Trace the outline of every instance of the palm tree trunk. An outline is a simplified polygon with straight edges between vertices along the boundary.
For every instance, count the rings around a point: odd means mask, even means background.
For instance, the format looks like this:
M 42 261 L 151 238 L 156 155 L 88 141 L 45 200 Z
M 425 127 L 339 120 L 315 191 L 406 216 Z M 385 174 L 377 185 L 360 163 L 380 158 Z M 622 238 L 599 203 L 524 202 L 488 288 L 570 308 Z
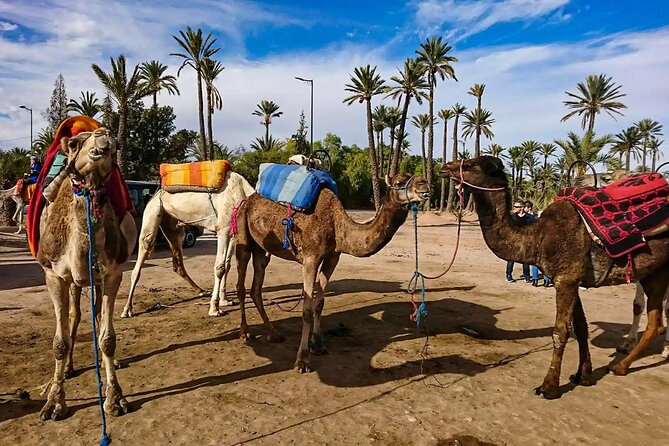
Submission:
M 153 106 L 156 107 L 157 105 L 157 91 L 154 91 L 153 96 Z
M 208 141 L 209 159 L 214 160 L 213 132 L 212 125 L 212 120 L 213 108 L 211 102 L 212 96 L 212 92 L 211 87 L 207 86 L 207 119 Z
M 427 159 L 426 174 L 426 178 L 429 188 L 432 188 L 433 165 L 434 147 L 434 112 L 433 108 L 434 100 L 434 75 L 429 84 L 429 97 L 428 112 L 430 121 L 428 131 Z M 426 202 L 425 209 L 429 210 L 431 206 L 431 199 L 429 196 Z
M 127 167 L 125 161 L 125 155 L 127 127 L 128 109 L 128 105 L 120 105 L 119 108 L 119 124 L 117 136 L 118 144 L 116 155 L 117 164 L 118 164 L 121 171 L 124 176 L 127 175 Z
M 657 158 L 656 153 L 654 150 L 652 153 L 652 167 L 651 172 L 655 172 L 656 170 L 656 160 Z
M 265 130 L 265 140 L 268 141 L 269 139 L 269 125 L 270 125 L 268 121 L 266 121 L 264 122 Z
M 394 132 L 395 128 L 390 128 L 390 149 L 388 163 L 388 167 L 387 171 L 389 176 L 391 176 L 392 162 L 393 155 L 394 149 Z
M 544 155 L 544 169 L 548 168 L 547 167 L 547 163 L 548 155 Z
M 481 116 L 481 111 L 482 95 L 477 96 L 477 122 L 476 128 L 475 151 L 475 156 L 478 157 L 481 155 L 480 144 L 481 124 L 478 120 Z M 469 201 L 473 204 L 473 199 Z
M 631 171 L 630 170 L 630 166 L 631 152 L 632 151 L 628 150 L 626 152 L 626 158 L 625 167 L 627 172 Z
M 399 137 L 396 142 L 396 147 L 393 153 L 392 163 L 390 167 L 390 175 L 392 176 L 396 175 L 399 169 L 401 147 L 402 145 L 405 128 L 408 112 L 410 99 L 410 95 L 405 95 L 405 100 L 403 108 L 401 120 L 400 122 Z
M 377 161 L 375 148 L 374 145 L 374 135 L 372 123 L 373 120 L 372 115 L 371 99 L 366 101 L 367 109 L 367 125 L 368 135 L 369 153 L 371 166 L 373 195 L 375 208 L 378 213 L 381 205 L 381 200 L 379 184 L 379 178 Z
M 384 177 L 384 149 L 383 132 L 382 130 L 379 134 L 379 145 L 377 149 L 379 156 L 380 161 L 379 166 L 379 177 L 382 178 Z
M 421 133 L 421 143 L 422 159 L 423 177 L 427 179 L 427 162 L 425 146 L 425 131 L 424 129 Z
M 595 114 L 593 113 L 592 113 L 589 118 L 588 129 L 588 131 L 592 133 L 594 129 Z
M 452 161 L 457 161 L 458 126 L 459 119 L 459 115 L 455 114 L 455 118 L 453 132 L 453 140 L 452 157 Z M 447 210 L 451 210 L 454 208 L 455 198 L 455 181 L 450 181 L 449 190 L 448 200 L 447 205 Z
M 442 145 L 442 166 L 446 164 L 447 154 L 447 120 L 444 120 L 443 147 Z M 446 178 L 441 178 L 440 204 L 439 209 L 440 212 L 443 212 L 445 204 L 446 192 Z
M 646 167 L 647 147 L 647 139 L 648 138 L 644 137 L 643 147 L 642 156 L 642 172 L 646 173 Z
M 203 107 L 202 81 L 202 77 L 198 68 L 197 73 L 198 95 L 198 109 L 199 129 L 200 131 L 199 136 L 199 140 L 204 153 L 203 154 L 205 157 L 205 161 L 207 158 L 207 147 L 205 135 L 205 127 Z

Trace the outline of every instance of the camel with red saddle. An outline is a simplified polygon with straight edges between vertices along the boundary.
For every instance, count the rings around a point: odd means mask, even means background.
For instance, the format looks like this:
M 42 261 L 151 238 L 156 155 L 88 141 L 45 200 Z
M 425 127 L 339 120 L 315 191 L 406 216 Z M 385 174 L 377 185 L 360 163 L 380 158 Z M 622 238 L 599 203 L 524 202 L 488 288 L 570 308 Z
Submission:
M 553 354 L 550 366 L 542 384 L 534 392 L 549 399 L 557 398 L 561 395 L 559 383 L 563 355 L 572 321 L 579 347 L 579 366 L 572 378 L 573 382 L 584 385 L 593 385 L 587 323 L 579 295 L 579 286 L 596 287 L 625 283 L 631 278 L 638 280 L 647 296 L 648 325 L 642 337 L 629 354 L 610 369 L 617 375 L 626 375 L 632 363 L 658 334 L 662 325 L 662 304 L 669 281 L 669 234 L 666 230 L 667 199 L 668 185 L 657 177 L 640 176 L 615 193 L 624 195 L 626 187 L 629 195 L 618 202 L 600 202 L 602 206 L 594 210 L 610 222 L 616 223 L 615 210 L 620 211 L 621 203 L 625 203 L 625 209 L 653 218 L 641 220 L 624 212 L 626 222 L 632 226 L 615 226 L 616 232 L 601 233 L 593 226 L 584 222 L 587 213 L 566 195 L 549 206 L 536 222 L 523 226 L 514 226 L 509 213 L 511 194 L 502 161 L 488 155 L 464 161 L 447 163 L 441 170 L 441 174 L 471 187 L 484 239 L 489 248 L 499 257 L 505 260 L 536 265 L 555 282 L 557 311 L 553 335 Z M 600 199 L 612 196 L 600 191 L 595 193 L 586 193 L 579 197 L 596 205 Z M 603 247 L 590 236 L 594 229 L 610 243 Z M 639 192 L 644 182 L 654 185 L 655 189 Z M 640 231 L 639 224 L 652 222 L 646 233 Z M 623 254 L 617 257 L 611 256 L 611 249 Z
M 16 195 L 16 185 L 9 189 L 4 190 L 0 190 L 0 196 L 9 196 L 16 205 L 16 210 L 13 215 L 12 219 L 16 224 L 18 228 L 15 234 L 20 234 L 25 226 L 25 222 L 24 211 L 29 202 L 32 195 L 36 188 L 36 184 L 30 184 L 24 188 L 24 189 L 20 195 Z
M 172 250 L 173 268 L 199 295 L 206 295 L 205 291 L 194 282 L 184 267 L 182 246 L 184 238 L 183 226 L 187 224 L 201 227 L 217 234 L 217 248 L 214 269 L 214 285 L 211 296 L 208 314 L 212 316 L 220 316 L 222 312 L 219 307 L 233 304 L 225 298 L 227 276 L 230 266 L 234 241 L 230 233 L 230 223 L 232 214 L 241 201 L 255 192 L 252 186 L 240 175 L 230 170 L 229 161 L 220 160 L 185 164 L 161 164 L 162 188 L 149 200 L 144 211 L 140 233 L 137 259 L 132 272 L 129 295 L 121 317 L 133 317 L 133 298 L 141 273 L 142 266 L 152 251 L 159 230 L 163 232 Z

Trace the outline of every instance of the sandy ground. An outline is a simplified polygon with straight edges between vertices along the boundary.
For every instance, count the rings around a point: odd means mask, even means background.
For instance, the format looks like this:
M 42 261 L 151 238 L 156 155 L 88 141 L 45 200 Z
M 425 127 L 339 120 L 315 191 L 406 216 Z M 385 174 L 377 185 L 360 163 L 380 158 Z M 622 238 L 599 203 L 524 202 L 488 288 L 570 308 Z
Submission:
M 426 338 L 408 318 L 412 308 L 403 289 L 413 270 L 413 228 L 408 221 L 385 249 L 370 259 L 343 257 L 330 285 L 322 323 L 326 331 L 344 323 L 345 331 L 326 336 L 330 354 L 314 358 L 315 372 L 301 376 L 292 370 L 301 327 L 300 313 L 285 313 L 268 303 L 270 317 L 287 340 L 280 344 L 269 344 L 261 337 L 247 344 L 238 339 L 239 312 L 235 306 L 222 318 L 207 318 L 207 299 L 197 298 L 172 270 L 168 252 L 162 248 L 146 266 L 136 297 L 136 318 L 115 320 L 118 338 L 117 355 L 124 367 L 117 372 L 132 412 L 117 418 L 108 418 L 108 429 L 114 445 L 161 444 L 232 444 L 535 445 L 566 444 L 592 445 L 669 444 L 666 416 L 669 368 L 659 355 L 662 341 L 658 339 L 626 378 L 604 373 L 629 323 L 634 290 L 631 285 L 581 292 L 590 325 L 592 355 L 597 385 L 590 387 L 573 387 L 567 383 L 577 364 L 577 343 L 569 341 L 561 379 L 565 393 L 560 400 L 545 401 L 531 392 L 542 380 L 549 364 L 554 313 L 554 290 L 504 282 L 504 263 L 487 250 L 475 224 L 463 228 L 460 252 L 452 272 L 441 279 L 428 282 L 429 339 L 428 358 L 421 364 L 421 350 Z M 101 433 L 92 360 L 90 318 L 83 316 L 74 362 L 81 373 L 65 383 L 70 416 L 61 422 L 41 422 L 38 415 L 43 402 L 37 388 L 49 380 L 53 369 L 51 346 L 55 320 L 41 269 L 32 261 L 21 239 L 8 234 L 0 233 L 0 392 L 28 389 L 33 399 L 0 404 L 0 445 L 97 444 Z M 429 215 L 420 220 L 421 269 L 429 275 L 438 272 L 452 255 L 456 231 L 451 219 Z M 292 306 L 300 293 L 300 265 L 273 259 L 266 278 L 263 296 Z M 207 235 L 187 252 L 186 266 L 199 284 L 211 286 L 215 240 Z M 127 271 L 116 305 L 117 316 L 124 305 L 130 275 Z M 254 332 L 262 333 L 258 314 L 252 306 L 248 311 Z M 158 311 L 145 312 L 158 303 L 169 307 Z M 232 271 L 228 289 L 233 290 L 237 275 Z M 480 333 L 479 339 L 467 334 L 468 328 Z M 360 220 L 371 214 L 355 213 Z

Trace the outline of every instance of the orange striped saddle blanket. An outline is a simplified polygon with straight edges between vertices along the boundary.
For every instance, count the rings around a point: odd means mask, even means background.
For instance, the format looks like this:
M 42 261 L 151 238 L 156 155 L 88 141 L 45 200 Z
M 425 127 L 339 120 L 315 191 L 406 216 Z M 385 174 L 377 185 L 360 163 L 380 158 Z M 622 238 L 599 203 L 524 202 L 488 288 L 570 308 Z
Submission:
M 168 192 L 172 193 L 181 192 L 211 192 L 219 190 L 223 187 L 227 173 L 231 170 L 231 163 L 227 160 L 215 160 L 180 164 L 171 164 L 163 163 L 160 165 L 161 187 Z

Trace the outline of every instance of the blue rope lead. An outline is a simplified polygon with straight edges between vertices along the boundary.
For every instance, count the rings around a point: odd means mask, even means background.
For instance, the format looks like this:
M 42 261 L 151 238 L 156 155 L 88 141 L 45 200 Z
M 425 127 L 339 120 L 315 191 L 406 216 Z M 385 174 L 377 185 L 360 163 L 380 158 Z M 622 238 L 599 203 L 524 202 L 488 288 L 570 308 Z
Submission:
M 281 224 L 285 226 L 283 248 L 287 250 L 290 246 L 290 242 L 292 241 L 292 237 L 291 233 L 293 230 L 294 222 L 292 217 L 289 217 L 282 219 Z
M 411 294 L 412 300 L 412 305 L 416 306 L 412 299 L 418 285 L 418 281 L 420 280 L 421 295 L 421 302 L 419 306 L 417 306 L 414 312 L 411 316 L 411 319 L 416 321 L 417 326 L 417 330 L 420 329 L 421 322 L 428 316 L 425 299 L 425 277 L 419 270 L 418 247 L 417 211 L 417 205 L 415 202 L 411 207 L 414 221 L 415 255 L 415 271 L 407 287 L 407 292 Z
M 95 367 L 98 386 L 98 398 L 101 416 L 102 426 L 102 437 L 100 441 L 100 446 L 108 446 L 112 439 L 107 435 L 106 426 L 106 420 L 104 410 L 102 392 L 102 385 L 98 352 L 98 341 L 95 314 L 94 289 L 95 290 L 93 272 L 93 254 L 94 250 L 93 239 L 93 225 L 91 215 L 91 202 L 90 193 L 87 189 L 83 189 L 76 194 L 85 196 L 86 203 L 87 228 L 89 240 L 89 251 L 88 255 L 89 267 L 90 299 L 93 337 L 94 355 Z

